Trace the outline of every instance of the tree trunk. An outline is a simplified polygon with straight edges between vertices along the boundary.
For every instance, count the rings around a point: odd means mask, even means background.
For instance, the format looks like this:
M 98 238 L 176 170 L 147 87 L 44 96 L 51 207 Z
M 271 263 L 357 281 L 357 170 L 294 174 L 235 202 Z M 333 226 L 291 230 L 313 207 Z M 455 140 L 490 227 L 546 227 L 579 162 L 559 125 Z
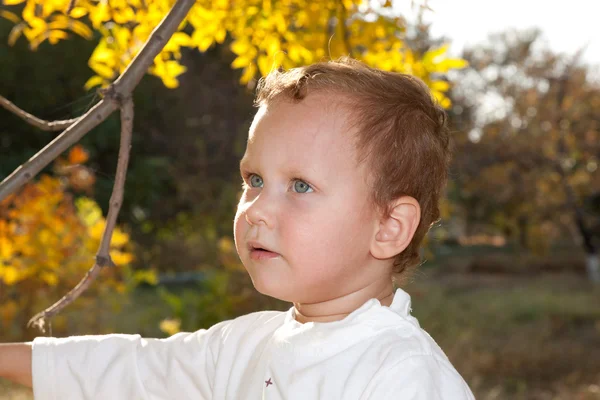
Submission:
M 587 254 L 586 259 L 586 268 L 588 276 L 591 281 L 596 284 L 600 284 L 600 258 L 597 253 L 593 254 Z
M 517 221 L 518 227 L 519 243 L 522 249 L 527 249 L 529 244 L 528 238 L 528 234 L 527 230 L 528 228 L 529 220 L 527 216 L 522 215 L 518 217 Z
M 582 211 L 578 206 L 575 211 L 575 221 L 583 241 L 583 246 L 586 253 L 586 270 L 590 281 L 596 284 L 600 284 L 600 260 L 597 249 L 592 240 L 592 234 L 585 224 Z

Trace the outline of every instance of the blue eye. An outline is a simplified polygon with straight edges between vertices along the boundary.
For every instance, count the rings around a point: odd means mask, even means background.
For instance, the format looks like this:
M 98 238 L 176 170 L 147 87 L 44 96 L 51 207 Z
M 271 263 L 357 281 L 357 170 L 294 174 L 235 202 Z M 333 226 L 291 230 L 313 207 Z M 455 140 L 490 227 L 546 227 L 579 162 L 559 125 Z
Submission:
M 263 181 L 261 177 L 255 174 L 251 174 L 249 177 L 250 186 L 253 187 L 262 187 L 263 183 Z
M 312 189 L 307 183 L 300 180 L 295 180 L 294 185 L 294 191 L 296 191 L 298 193 L 307 193 L 313 190 Z

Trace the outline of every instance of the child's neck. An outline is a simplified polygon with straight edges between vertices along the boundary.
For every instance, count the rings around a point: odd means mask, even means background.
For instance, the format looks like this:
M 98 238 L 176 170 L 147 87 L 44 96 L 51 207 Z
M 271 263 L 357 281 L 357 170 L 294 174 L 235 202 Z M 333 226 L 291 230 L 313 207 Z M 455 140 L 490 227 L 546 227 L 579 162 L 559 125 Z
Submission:
M 341 320 L 360 307 L 369 300 L 375 298 L 379 300 L 383 306 L 390 306 L 394 295 L 393 282 L 389 279 L 375 282 L 365 287 L 342 296 L 321 302 L 315 303 L 294 303 L 295 318 L 299 323 L 314 322 L 329 322 Z

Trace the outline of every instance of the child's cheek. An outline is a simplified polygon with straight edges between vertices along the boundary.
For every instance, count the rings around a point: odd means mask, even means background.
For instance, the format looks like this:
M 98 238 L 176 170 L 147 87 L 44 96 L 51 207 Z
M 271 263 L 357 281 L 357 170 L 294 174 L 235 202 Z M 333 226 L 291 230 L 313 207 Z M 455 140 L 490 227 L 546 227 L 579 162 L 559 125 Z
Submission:
M 324 203 L 315 197 L 310 198 L 311 195 L 295 195 L 299 197 L 293 198 L 286 202 L 286 206 L 281 215 L 285 221 L 286 229 L 287 233 L 296 236 L 303 242 L 310 241 L 320 241 L 322 236 L 327 236 L 331 229 L 329 222 L 330 217 L 332 216 L 331 212 Z

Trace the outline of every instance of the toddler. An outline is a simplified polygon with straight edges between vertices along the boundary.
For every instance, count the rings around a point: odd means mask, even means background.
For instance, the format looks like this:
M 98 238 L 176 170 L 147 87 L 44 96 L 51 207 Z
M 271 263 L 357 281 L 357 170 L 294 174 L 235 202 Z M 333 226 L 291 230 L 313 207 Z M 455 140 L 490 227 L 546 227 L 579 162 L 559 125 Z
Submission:
M 284 71 L 275 71 L 259 82 L 256 103 L 259 109 L 250 128 L 246 152 L 240 164 L 243 188 L 234 222 L 235 247 L 258 292 L 294 304 L 287 312 L 267 311 L 253 313 L 191 333 L 180 333 L 166 339 L 146 339 L 136 335 L 81 336 L 60 339 L 41 337 L 30 343 L 0 345 L 0 375 L 33 387 L 36 400 L 99 399 L 281 399 L 296 400 L 474 399 L 470 389 L 438 346 L 411 315 L 410 298 L 402 289 L 395 289 L 395 280 L 404 278 L 419 263 L 419 247 L 430 226 L 439 219 L 438 201 L 446 180 L 449 158 L 449 139 L 443 110 L 434 102 L 428 88 L 415 77 L 373 69 L 349 58 Z

